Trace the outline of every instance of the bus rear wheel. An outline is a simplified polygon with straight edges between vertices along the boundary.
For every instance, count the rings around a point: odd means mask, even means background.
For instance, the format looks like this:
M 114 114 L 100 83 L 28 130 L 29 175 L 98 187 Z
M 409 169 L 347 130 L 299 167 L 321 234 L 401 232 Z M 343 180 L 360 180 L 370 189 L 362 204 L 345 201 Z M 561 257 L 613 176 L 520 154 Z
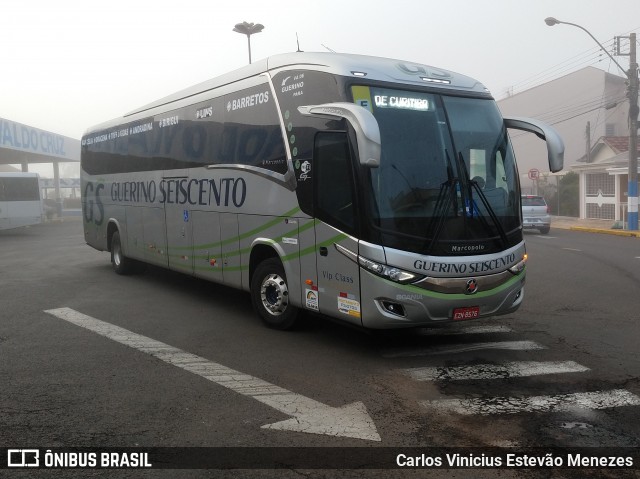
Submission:
M 114 271 L 118 274 L 123 275 L 127 275 L 132 273 L 134 269 L 134 262 L 125 256 L 123 252 L 119 232 L 117 231 L 113 233 L 111 244 L 111 260 Z
M 269 258 L 258 265 L 253 275 L 251 283 L 251 296 L 253 307 L 266 325 L 271 328 L 281 330 L 287 330 L 293 328 L 298 316 L 298 309 L 290 304 L 288 285 L 283 266 L 278 258 Z

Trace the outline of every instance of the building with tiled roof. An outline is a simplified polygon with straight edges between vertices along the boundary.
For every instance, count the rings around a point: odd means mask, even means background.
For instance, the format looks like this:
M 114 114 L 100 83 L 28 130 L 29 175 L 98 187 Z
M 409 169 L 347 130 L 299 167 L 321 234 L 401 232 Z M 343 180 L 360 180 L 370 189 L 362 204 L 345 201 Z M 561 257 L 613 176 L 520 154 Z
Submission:
M 578 160 L 578 164 L 572 166 L 572 170 L 579 174 L 580 192 L 580 217 L 585 218 L 599 218 L 620 221 L 626 221 L 627 207 L 629 152 L 629 136 L 623 136 L 600 137 L 588 153 Z M 638 145 L 638 156 L 640 156 L 640 145 Z

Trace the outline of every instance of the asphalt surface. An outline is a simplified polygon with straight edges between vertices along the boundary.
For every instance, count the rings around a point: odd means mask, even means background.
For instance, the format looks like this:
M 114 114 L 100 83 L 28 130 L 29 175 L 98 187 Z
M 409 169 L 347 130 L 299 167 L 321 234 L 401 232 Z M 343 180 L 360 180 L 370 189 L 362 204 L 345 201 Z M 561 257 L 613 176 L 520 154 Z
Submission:
M 373 334 L 345 327 L 318 316 L 305 315 L 302 327 L 290 333 L 266 329 L 252 312 L 248 294 L 152 267 L 143 274 L 123 278 L 112 272 L 108 255 L 84 245 L 81 221 L 73 220 L 0 233 L 1 302 L 0 329 L 0 445 L 7 447 L 317 447 L 343 451 L 350 447 L 415 448 L 452 447 L 610 447 L 616 449 L 640 446 L 640 380 L 638 291 L 640 282 L 640 239 L 553 228 L 550 234 L 525 233 L 529 257 L 525 300 L 520 310 L 510 315 L 443 331 L 418 330 Z M 30 471 L 29 477 L 109 477 L 362 477 L 358 470 L 343 470 L 338 459 L 334 470 L 289 469 L 238 471 Z M 475 470 L 472 477 L 635 477 L 631 471 L 529 470 Z M 310 427 L 264 427 L 292 419 L 291 403 L 300 410 L 330 408 L 319 422 L 334 418 L 337 427 L 320 433 Z M 465 469 L 448 471 L 405 470 L 367 471 L 366 477 L 470 477 Z M 101 321 L 100 333 L 50 313 L 63 309 Z M 291 399 L 288 405 L 269 401 L 257 388 L 281 388 Z M 182 353 L 203 359 L 190 371 L 177 364 Z M 351 419 L 340 417 L 338 410 L 355 404 Z M 534 370 L 520 376 L 516 368 L 534 363 Z M 21 471 L 0 471 L 0 475 L 20 476 Z M 456 379 L 461 369 L 472 377 Z M 372 423 L 362 425 L 362 412 Z

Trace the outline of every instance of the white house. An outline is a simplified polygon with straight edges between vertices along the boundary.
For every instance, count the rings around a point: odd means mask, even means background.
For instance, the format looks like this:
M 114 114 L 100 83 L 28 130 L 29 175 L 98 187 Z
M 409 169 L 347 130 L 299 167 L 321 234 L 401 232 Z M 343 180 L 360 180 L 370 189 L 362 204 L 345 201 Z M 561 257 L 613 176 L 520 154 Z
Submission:
M 580 174 L 580 218 L 598 218 L 625 221 L 627 214 L 627 208 L 629 152 L 629 136 L 621 137 L 600 137 L 589 153 L 580 159 L 578 164 L 572 166 L 572 170 Z

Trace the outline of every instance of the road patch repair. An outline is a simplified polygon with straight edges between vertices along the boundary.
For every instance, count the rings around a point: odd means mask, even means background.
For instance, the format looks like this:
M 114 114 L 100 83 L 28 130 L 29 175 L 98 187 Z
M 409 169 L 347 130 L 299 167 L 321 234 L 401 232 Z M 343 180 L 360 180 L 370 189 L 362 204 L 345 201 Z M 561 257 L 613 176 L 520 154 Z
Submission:
M 531 412 L 560 412 L 581 409 L 598 410 L 626 406 L 640 406 L 640 397 L 633 394 L 623 389 L 616 390 L 576 393 L 545 396 L 521 397 L 503 397 L 435 400 L 431 401 L 421 401 L 421 405 L 427 409 L 464 415 L 479 415 L 512 414 Z

